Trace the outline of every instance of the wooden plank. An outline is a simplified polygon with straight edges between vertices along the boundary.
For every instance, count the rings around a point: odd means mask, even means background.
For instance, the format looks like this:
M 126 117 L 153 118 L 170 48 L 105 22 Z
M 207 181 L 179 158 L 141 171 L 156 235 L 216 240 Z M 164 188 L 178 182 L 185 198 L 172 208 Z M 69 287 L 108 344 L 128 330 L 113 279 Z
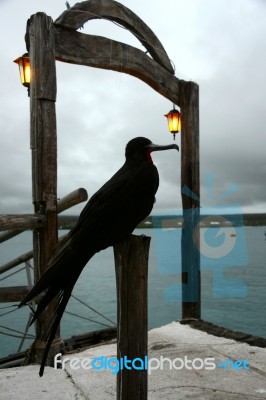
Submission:
M 8 271 L 8 270 L 12 269 L 17 266 L 33 258 L 33 252 L 32 250 L 30 251 L 25 253 L 16 258 L 9 262 L 5 264 L 0 267 L 0 274 L 1 274 Z M 60 236 L 59 241 L 58 239 L 59 242 L 63 240 L 66 236 L 66 234 Z
M 56 27 L 55 30 L 55 55 L 57 60 L 70 63 L 117 71 L 126 73 L 136 77 L 147 84 L 163 96 L 178 105 L 180 101 L 180 80 L 148 56 L 142 51 L 132 46 L 99 36 L 89 35 Z
M 31 288 L 27 286 L 16 286 L 14 287 L 0 287 L 0 302 L 20 302 L 29 292 Z
M 200 286 L 200 239 L 199 232 L 200 210 L 200 175 L 199 152 L 199 88 L 197 83 L 181 81 L 181 114 L 182 118 L 181 147 L 181 185 L 182 191 L 183 221 L 181 247 L 182 253 L 182 308 L 183 318 L 200 318 L 201 311 Z
M 88 197 L 88 194 L 85 188 L 80 188 L 74 191 L 73 191 L 58 201 L 57 208 L 57 213 L 59 214 L 64 211 L 82 202 L 87 201 Z
M 57 242 L 57 149 L 55 104 L 56 96 L 56 79 L 53 20 L 42 12 L 31 16 L 27 26 L 26 40 L 29 50 L 32 73 L 30 88 L 31 112 L 31 135 L 33 200 L 35 212 L 46 214 L 47 224 L 45 228 L 34 232 L 33 239 L 33 248 L 35 281 L 38 281 L 47 268 L 48 260 L 56 246 Z M 52 301 L 36 321 L 36 335 L 37 339 L 34 344 L 30 361 L 41 362 L 46 343 L 46 337 L 50 324 L 50 317 L 56 311 L 56 301 Z M 53 356 L 60 350 L 60 341 L 56 340 L 51 347 L 48 360 L 48 365 L 53 365 Z
M 26 41 L 28 49 L 30 53 L 31 74 L 32 76 L 30 88 L 33 91 L 36 98 L 41 99 L 50 100 L 54 102 L 56 101 L 56 69 L 54 61 L 54 27 L 52 18 L 43 13 L 39 12 L 38 14 L 32 15 L 27 24 Z M 34 44 L 38 43 L 41 47 L 38 47 Z M 31 93 L 31 101 L 34 100 Z
M 33 257 L 33 251 L 30 251 L 23 254 L 9 262 L 5 264 L 0 267 L 0 274 L 1 274 L 8 271 L 8 270 L 12 269 L 17 266 L 29 260 Z
M 28 230 L 38 229 L 44 227 L 46 223 L 46 219 L 45 215 L 41 214 L 4 214 L 0 215 L 0 228 L 4 230 L 5 229 Z
M 24 231 L 25 230 L 7 230 L 7 231 L 0 233 L 0 243 L 2 243 L 18 235 Z
M 118 318 L 117 339 L 117 359 L 126 358 L 131 361 L 138 357 L 144 362 L 147 355 L 147 293 L 148 271 L 148 257 L 149 253 L 150 237 L 131 235 L 128 239 L 121 243 L 114 246 L 117 292 L 117 314 Z M 117 376 L 117 399 L 122 400 L 147 400 L 147 370 L 125 369 L 120 370 Z
M 78 3 L 63 13 L 55 22 L 56 25 L 62 26 L 72 30 L 81 28 L 86 22 L 95 19 L 104 19 L 116 22 L 131 32 L 142 44 L 147 50 L 155 61 L 165 68 L 171 73 L 174 74 L 174 70 L 165 50 L 158 38 L 148 26 L 132 11 L 123 5 L 115 1 L 109 0 L 91 0 Z
M 78 204 L 87 200 L 88 196 L 86 189 L 82 188 L 79 188 L 60 199 L 57 204 L 57 212 L 58 214 Z M 25 228 L 24 227 L 19 230 L 10 230 L 0 233 L 0 243 L 8 240 L 21 233 L 27 229 L 37 229 L 45 225 L 45 216 L 34 215 L 34 225 L 29 227 Z M 6 220 L 5 224 L 11 224 L 13 228 L 19 221 L 19 225 L 24 224 L 21 220 L 24 215 L 15 215 L 11 217 L 11 221 L 4 217 L 10 217 L 10 216 L 6 216 L 0 215 L 0 228 L 3 229 L 3 226 L 1 226 L 1 217 L 4 222 L 5 218 Z M 29 217 L 32 218 L 32 214 Z M 35 223 L 37 219 L 37 224 Z M 24 216 L 24 217 L 28 217 L 28 216 Z M 29 224 L 29 222 L 26 223 Z
M 116 338 L 117 336 L 117 328 L 115 327 L 111 327 L 109 328 L 103 329 L 85 333 L 78 335 L 76 335 L 64 340 L 65 350 L 67 352 L 78 350 L 78 349 L 109 341 Z

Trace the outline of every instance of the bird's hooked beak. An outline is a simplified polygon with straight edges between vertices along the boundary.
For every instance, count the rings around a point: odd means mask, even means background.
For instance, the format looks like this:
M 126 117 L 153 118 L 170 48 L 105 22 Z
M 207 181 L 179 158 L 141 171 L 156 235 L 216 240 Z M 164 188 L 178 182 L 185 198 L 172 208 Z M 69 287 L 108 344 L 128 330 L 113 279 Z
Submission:
M 151 151 L 149 152 L 158 151 L 173 149 L 177 149 L 175 150 L 179 151 L 179 146 L 175 144 L 167 145 L 159 145 L 151 143 L 152 144 L 149 144 L 145 147 L 147 148 Z

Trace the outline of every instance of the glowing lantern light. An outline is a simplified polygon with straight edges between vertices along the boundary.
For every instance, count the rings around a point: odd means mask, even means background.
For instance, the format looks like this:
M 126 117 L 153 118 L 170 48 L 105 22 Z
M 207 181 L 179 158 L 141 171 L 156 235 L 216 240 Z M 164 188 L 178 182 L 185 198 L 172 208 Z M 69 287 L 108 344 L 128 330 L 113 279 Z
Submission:
M 181 127 L 181 115 L 179 111 L 174 108 L 166 114 L 165 117 L 167 117 L 169 130 L 173 135 L 173 136 L 175 140 L 175 135 L 180 131 Z
M 30 58 L 28 53 L 25 53 L 20 57 L 13 61 L 18 64 L 21 82 L 23 85 L 24 86 L 28 88 L 28 92 L 29 91 L 31 75 L 30 62 Z

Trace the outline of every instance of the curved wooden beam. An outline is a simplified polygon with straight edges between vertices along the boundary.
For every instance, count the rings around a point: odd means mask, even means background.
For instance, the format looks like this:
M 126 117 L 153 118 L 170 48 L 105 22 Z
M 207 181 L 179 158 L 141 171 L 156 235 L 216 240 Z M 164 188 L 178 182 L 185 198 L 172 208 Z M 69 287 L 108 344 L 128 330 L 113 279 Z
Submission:
M 148 51 L 153 59 L 174 75 L 174 70 L 165 50 L 158 38 L 148 26 L 132 11 L 123 5 L 113 0 L 89 0 L 76 4 L 72 7 L 61 14 L 55 22 L 55 25 L 76 30 L 80 28 L 88 21 L 94 19 L 104 19 L 119 23 L 121 25 L 130 31 L 143 45 Z
M 140 79 L 149 85 L 155 90 L 178 106 L 180 102 L 180 80 L 173 75 L 139 49 L 113 40 L 98 36 L 84 34 L 66 29 L 55 27 L 55 58 L 59 61 L 88 66 L 127 73 Z

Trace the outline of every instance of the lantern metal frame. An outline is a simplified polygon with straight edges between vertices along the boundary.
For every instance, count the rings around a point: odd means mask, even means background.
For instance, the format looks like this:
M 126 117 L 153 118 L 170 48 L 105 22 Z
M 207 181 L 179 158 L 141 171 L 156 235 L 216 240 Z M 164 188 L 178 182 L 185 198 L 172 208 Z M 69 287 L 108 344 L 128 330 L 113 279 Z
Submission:
M 169 130 L 173 135 L 174 141 L 175 139 L 176 133 L 180 132 L 181 128 L 181 114 L 175 107 L 175 105 L 173 105 L 173 109 L 168 112 L 165 116 L 167 118 L 168 122 L 168 126 Z
M 22 85 L 28 88 L 28 92 L 29 92 L 31 76 L 30 62 L 30 58 L 28 53 L 26 53 L 19 57 L 15 60 L 14 61 L 17 65 L 18 63 L 19 69 L 20 77 Z

